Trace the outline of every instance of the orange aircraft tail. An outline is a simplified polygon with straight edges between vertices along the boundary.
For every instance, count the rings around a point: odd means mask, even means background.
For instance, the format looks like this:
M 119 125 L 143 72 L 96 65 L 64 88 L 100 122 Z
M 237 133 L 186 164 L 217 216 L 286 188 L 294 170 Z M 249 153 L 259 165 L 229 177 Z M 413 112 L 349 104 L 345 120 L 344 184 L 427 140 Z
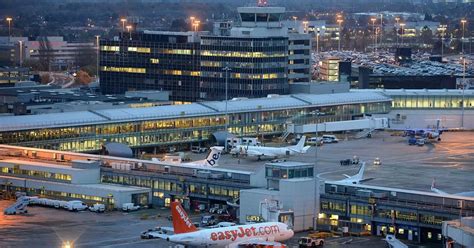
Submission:
M 177 201 L 171 203 L 171 207 L 172 219 L 174 231 L 175 234 L 186 233 L 197 231 L 197 229 L 194 225 L 189 217 L 181 205 L 181 203 Z

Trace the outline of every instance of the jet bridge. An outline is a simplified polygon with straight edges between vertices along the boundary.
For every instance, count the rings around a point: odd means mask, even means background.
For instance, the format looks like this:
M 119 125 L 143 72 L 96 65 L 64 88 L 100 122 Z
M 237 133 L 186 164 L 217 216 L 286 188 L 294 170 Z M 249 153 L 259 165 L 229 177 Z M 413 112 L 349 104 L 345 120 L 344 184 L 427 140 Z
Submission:
M 320 132 L 336 132 L 358 130 L 364 130 L 360 133 L 364 133 L 368 134 L 372 131 L 378 129 L 383 129 L 388 128 L 388 118 L 366 118 L 366 119 L 343 121 L 321 123 L 317 124 L 306 124 L 300 125 L 289 123 L 291 124 L 287 124 L 287 134 L 300 134 Z

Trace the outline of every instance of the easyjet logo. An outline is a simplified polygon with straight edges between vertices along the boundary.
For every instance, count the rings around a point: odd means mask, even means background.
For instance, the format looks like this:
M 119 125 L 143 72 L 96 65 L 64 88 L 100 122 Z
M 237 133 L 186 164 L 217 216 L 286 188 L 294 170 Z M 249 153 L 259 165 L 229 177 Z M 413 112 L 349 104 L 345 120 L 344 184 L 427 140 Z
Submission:
M 206 160 L 209 165 L 212 166 L 216 165 L 221 153 L 219 152 L 212 154 L 211 158 Z
M 234 241 L 238 238 L 251 237 L 265 236 L 266 235 L 276 234 L 280 232 L 278 225 L 273 225 L 271 226 L 262 226 L 258 228 L 254 227 L 247 228 L 239 227 L 234 230 L 222 231 L 216 232 L 212 232 L 210 236 L 210 239 L 214 241 L 221 240 L 229 240 Z
M 180 217 L 189 228 L 191 228 L 193 225 L 189 218 L 179 205 L 177 205 L 175 209 L 176 209 Z

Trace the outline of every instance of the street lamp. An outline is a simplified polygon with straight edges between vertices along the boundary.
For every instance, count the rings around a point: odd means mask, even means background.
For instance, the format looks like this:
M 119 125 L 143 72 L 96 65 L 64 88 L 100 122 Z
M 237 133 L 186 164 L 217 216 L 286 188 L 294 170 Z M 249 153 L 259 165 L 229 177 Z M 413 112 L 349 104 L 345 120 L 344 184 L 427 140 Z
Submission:
M 193 25 L 195 30 L 193 31 L 197 32 L 198 30 L 198 29 L 200 22 L 201 21 L 198 20 L 194 21 Z
M 338 45 L 338 51 L 342 50 L 341 49 L 341 41 L 342 31 L 342 27 L 341 25 L 343 21 L 342 19 L 338 19 L 337 22 L 339 26 L 339 30 Z
M 132 40 L 132 37 L 131 32 L 132 26 L 131 25 L 127 25 L 126 27 L 128 32 L 129 32 L 129 39 Z
M 396 42 L 398 46 L 398 36 L 399 36 L 398 32 L 398 28 L 400 19 L 400 17 L 395 17 L 396 25 L 397 23 L 396 28 Z
M 9 38 L 9 42 L 10 41 L 11 33 L 11 23 L 13 19 L 11 17 L 7 17 L 6 20 L 8 23 Z
M 465 29 L 465 25 L 467 22 L 467 20 L 466 19 L 462 19 L 461 21 L 462 27 L 462 37 L 461 41 L 462 47 L 462 52 L 464 55 L 464 45 Z
M 194 16 L 191 16 L 189 17 L 190 21 L 192 30 L 194 26 L 194 24 L 195 17 Z
M 292 16 L 293 20 L 294 20 L 295 28 L 296 30 L 297 24 L 297 17 L 296 16 Z
M 96 35 L 95 37 L 96 37 L 97 54 L 96 63 L 96 79 L 98 79 L 99 75 L 99 57 L 100 51 L 99 47 L 100 49 L 99 43 L 100 35 Z
M 120 20 L 122 23 L 122 31 L 125 32 L 125 24 L 127 20 L 126 18 L 121 18 Z
M 303 23 L 304 27 L 304 33 L 307 33 L 308 32 L 307 27 L 308 29 L 308 23 L 310 22 L 306 21 L 301 22 Z
M 228 124 L 228 85 L 229 71 L 231 71 L 231 68 L 227 65 L 221 70 L 225 71 L 225 134 L 226 132 L 225 148 L 224 148 L 227 153 L 227 142 Z
M 441 25 L 440 29 L 441 33 L 441 58 L 443 58 L 444 54 L 444 42 L 445 34 L 447 27 L 447 25 Z
M 406 24 L 404 23 L 400 23 L 401 31 L 401 42 L 403 45 L 404 40 L 403 42 L 404 32 L 404 28 Z
M 381 19 L 380 24 L 380 42 L 382 45 L 383 38 L 383 34 L 384 30 L 383 29 L 383 13 L 380 14 Z
M 374 48 L 375 52 L 377 48 L 377 36 L 375 28 L 375 23 L 377 19 L 374 17 L 371 18 L 373 28 L 374 40 Z

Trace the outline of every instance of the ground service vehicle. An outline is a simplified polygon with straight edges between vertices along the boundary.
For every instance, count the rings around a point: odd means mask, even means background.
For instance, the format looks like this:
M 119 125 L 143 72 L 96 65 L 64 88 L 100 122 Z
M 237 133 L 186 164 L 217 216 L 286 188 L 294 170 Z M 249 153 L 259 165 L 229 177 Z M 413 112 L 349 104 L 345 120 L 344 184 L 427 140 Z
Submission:
M 202 216 L 200 224 L 202 225 L 200 226 L 211 226 L 216 225 L 218 221 L 216 217 L 217 216 L 211 215 L 204 215 L 206 216 Z
M 74 200 L 72 201 L 68 201 L 65 206 L 66 209 L 70 211 L 82 211 L 89 208 L 88 207 L 84 202 L 78 200 Z
M 122 206 L 122 210 L 126 212 L 133 211 L 135 211 L 141 208 L 139 207 L 141 206 L 135 205 L 132 203 L 124 203 Z
M 324 240 L 322 239 L 315 239 L 308 237 L 303 237 L 298 241 L 299 247 L 312 247 L 323 246 L 324 244 Z
M 338 143 L 339 141 L 335 135 L 324 135 L 322 136 L 323 142 L 324 143 Z
M 97 203 L 89 207 L 89 209 L 91 212 L 95 212 L 100 213 L 105 212 L 105 206 L 106 205 Z

